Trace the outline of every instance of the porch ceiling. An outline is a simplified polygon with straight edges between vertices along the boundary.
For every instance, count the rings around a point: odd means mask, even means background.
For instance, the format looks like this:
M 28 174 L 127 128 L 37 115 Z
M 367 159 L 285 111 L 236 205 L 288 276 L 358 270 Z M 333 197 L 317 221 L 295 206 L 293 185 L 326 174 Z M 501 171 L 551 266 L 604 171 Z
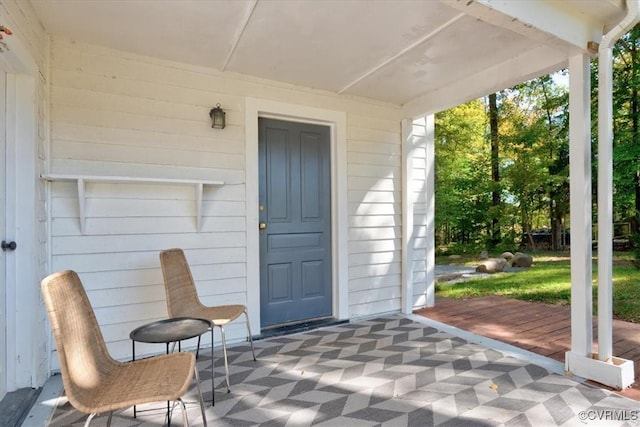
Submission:
M 472 1 L 312 1 L 260 0 L 238 1 L 169 0 L 161 1 L 135 0 L 121 1 L 30 0 L 48 32 L 75 40 L 160 58 L 280 81 L 333 92 L 361 96 L 405 106 L 413 104 L 411 110 L 445 107 L 452 102 L 460 102 L 563 67 L 568 56 L 583 52 L 589 39 L 598 41 L 603 29 L 618 22 L 624 16 L 624 2 L 620 0 L 574 0 L 569 2 L 558 0 L 516 2 Z

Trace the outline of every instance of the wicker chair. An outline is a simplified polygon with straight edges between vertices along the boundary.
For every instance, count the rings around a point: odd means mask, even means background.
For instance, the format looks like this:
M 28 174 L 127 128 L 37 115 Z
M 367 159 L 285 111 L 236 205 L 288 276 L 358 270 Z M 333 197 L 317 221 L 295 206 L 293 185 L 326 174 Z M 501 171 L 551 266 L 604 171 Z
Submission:
M 246 318 L 248 337 L 254 361 L 256 360 L 246 305 L 230 305 L 208 306 L 203 305 L 198 297 L 196 287 L 185 255 L 182 249 L 169 249 L 160 252 L 160 259 L 164 280 L 168 313 L 170 317 L 196 317 L 211 320 L 213 325 L 220 328 L 226 377 L 227 392 L 230 392 L 229 372 L 226 345 L 224 326 L 244 314 Z
M 107 426 L 111 425 L 112 411 L 146 403 L 160 401 L 176 401 L 181 404 L 184 424 L 188 425 L 186 409 L 181 397 L 189 388 L 192 379 L 195 375 L 204 425 L 206 420 L 194 354 L 185 352 L 152 357 L 131 362 L 118 362 L 110 356 L 94 313 L 78 275 L 73 270 L 51 274 L 42 281 L 41 289 L 55 339 L 65 392 L 70 404 L 79 411 L 90 414 L 85 423 L 86 427 L 97 414 L 109 412 Z

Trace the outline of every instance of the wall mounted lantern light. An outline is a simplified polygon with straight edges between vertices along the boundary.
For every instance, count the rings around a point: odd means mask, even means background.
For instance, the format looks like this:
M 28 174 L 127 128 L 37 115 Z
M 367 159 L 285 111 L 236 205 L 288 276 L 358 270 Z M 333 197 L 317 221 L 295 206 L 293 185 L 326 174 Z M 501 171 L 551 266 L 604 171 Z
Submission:
M 225 117 L 226 113 L 222 109 L 220 104 L 218 103 L 215 108 L 211 109 L 209 114 L 212 121 L 212 128 L 221 129 L 225 128 L 226 123 L 225 122 Z

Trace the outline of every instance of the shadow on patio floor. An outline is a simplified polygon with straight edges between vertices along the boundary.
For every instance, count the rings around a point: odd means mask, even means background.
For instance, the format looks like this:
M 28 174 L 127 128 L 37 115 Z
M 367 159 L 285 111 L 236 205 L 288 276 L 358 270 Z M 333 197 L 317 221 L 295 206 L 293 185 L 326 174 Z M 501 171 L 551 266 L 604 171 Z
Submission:
M 418 310 L 416 314 L 483 336 L 497 340 L 553 359 L 564 363 L 564 353 L 570 350 L 571 334 L 570 307 L 523 301 L 499 296 L 490 296 L 463 300 L 437 297 L 435 307 Z M 618 357 L 634 361 L 635 382 L 633 386 L 619 393 L 640 402 L 640 325 L 613 319 L 613 354 Z M 594 341 L 597 336 L 597 321 L 594 317 Z
M 476 425 L 581 425 L 580 411 L 595 411 L 599 408 L 612 408 L 630 413 L 637 409 L 637 403 L 609 392 L 551 372 L 542 367 L 479 344 L 475 344 L 422 323 L 419 316 L 406 317 L 398 315 L 366 320 L 285 336 L 269 338 L 255 343 L 258 360 L 253 362 L 246 344 L 229 348 L 232 391 L 228 394 L 224 392 L 222 362 L 216 358 L 215 407 L 207 403 L 206 414 L 210 426 L 364 426 L 385 426 Z M 153 404 L 135 420 L 130 409 L 114 414 L 114 423 L 129 425 L 158 425 L 164 422 L 164 404 Z M 80 425 L 87 418 L 60 398 L 48 426 Z M 201 356 L 198 365 L 205 401 L 211 402 L 211 359 Z M 189 419 L 192 424 L 202 423 L 198 404 L 189 406 Z M 195 387 L 191 388 L 186 400 L 195 401 Z M 624 426 L 624 422 L 610 424 Z M 177 413 L 174 420 L 180 424 Z

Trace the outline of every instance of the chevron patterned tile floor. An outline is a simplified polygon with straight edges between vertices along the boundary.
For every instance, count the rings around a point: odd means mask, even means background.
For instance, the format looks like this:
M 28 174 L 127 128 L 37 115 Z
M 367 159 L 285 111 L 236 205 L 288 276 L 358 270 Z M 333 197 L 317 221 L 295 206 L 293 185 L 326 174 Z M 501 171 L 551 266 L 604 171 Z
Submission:
M 209 426 L 320 426 L 324 427 L 467 426 L 635 426 L 640 425 L 640 408 L 637 402 L 548 371 L 541 367 L 480 345 L 471 343 L 413 320 L 397 315 L 335 326 L 288 336 L 276 337 L 255 342 L 258 361 L 254 363 L 246 345 L 231 347 L 229 355 L 232 390 L 228 395 L 224 387 L 222 360 L 216 359 L 215 406 L 211 406 L 211 359 L 201 355 L 198 362 L 202 389 L 207 402 L 206 413 Z M 131 409 L 114 414 L 113 426 L 154 426 L 166 424 L 166 404 L 144 405 L 135 420 Z M 47 426 L 83 425 L 86 416 L 74 410 L 62 395 Z M 194 386 L 187 397 L 190 425 L 201 425 L 202 421 Z M 175 409 L 171 425 L 181 425 L 180 409 Z M 103 415 L 91 422 L 95 426 L 105 425 L 107 416 Z

